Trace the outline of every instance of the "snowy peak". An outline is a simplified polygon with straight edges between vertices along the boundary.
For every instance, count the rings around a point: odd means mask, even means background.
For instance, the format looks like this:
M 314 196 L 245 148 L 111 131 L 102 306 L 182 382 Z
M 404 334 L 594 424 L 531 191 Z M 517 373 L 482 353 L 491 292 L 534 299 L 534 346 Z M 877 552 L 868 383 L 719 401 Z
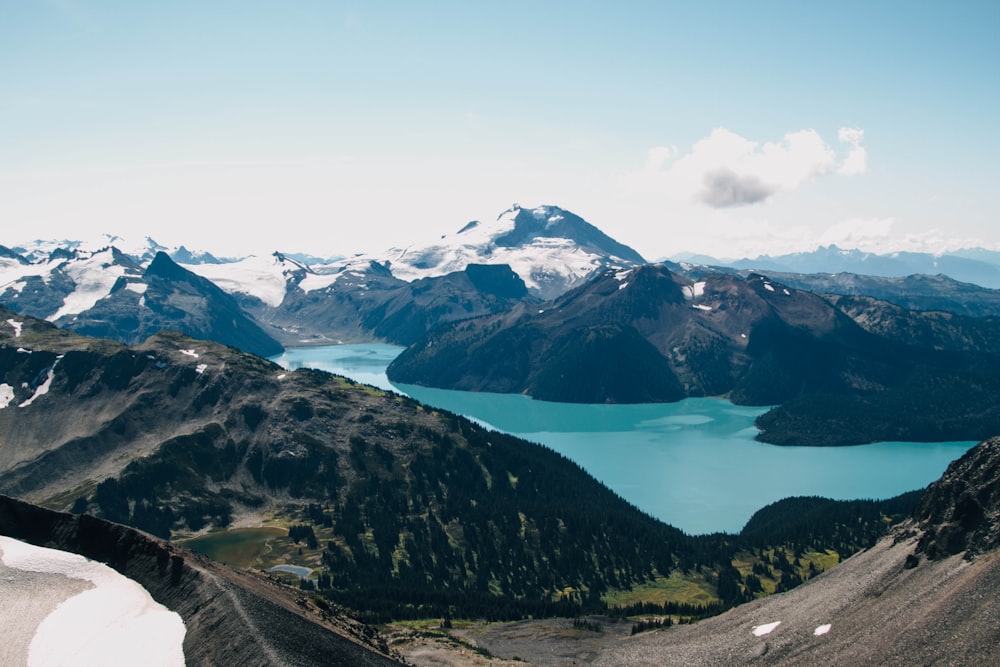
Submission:
M 513 228 L 507 233 L 495 239 L 496 246 L 513 247 L 529 244 L 538 239 L 569 239 L 577 244 L 594 252 L 618 258 L 634 264 L 641 264 L 646 262 L 636 251 L 614 240 L 580 217 L 556 206 L 546 205 L 527 210 L 516 205 L 500 216 L 500 220 L 507 218 L 512 220 Z
M 644 263 L 643 258 L 634 250 L 614 240 L 575 214 L 555 206 L 539 206 L 528 210 L 515 204 L 492 221 L 471 221 L 454 234 L 445 235 L 433 242 L 413 245 L 403 250 L 393 250 L 387 258 L 394 276 L 408 281 L 462 271 L 470 264 L 507 264 L 519 275 L 533 295 L 547 300 L 583 283 L 604 268 L 623 268 Z

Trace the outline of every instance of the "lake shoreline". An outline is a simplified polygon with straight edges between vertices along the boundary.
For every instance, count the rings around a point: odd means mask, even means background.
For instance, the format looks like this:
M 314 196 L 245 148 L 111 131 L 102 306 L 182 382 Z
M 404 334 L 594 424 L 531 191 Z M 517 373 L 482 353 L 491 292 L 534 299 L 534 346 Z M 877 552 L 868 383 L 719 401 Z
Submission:
M 587 404 L 540 401 L 524 395 L 466 392 L 393 384 L 385 377 L 385 368 L 403 348 L 384 344 L 292 348 L 273 360 L 290 369 L 306 366 L 331 372 L 389 391 L 404 394 L 429 406 L 459 414 L 483 426 L 535 442 L 562 454 L 641 510 L 688 533 L 739 532 L 753 513 L 772 502 L 794 496 L 820 496 L 839 500 L 884 499 L 922 488 L 939 477 L 950 462 L 963 454 L 974 442 L 919 443 L 915 442 L 883 442 L 860 446 L 826 447 L 769 444 L 758 441 L 755 419 L 770 407 L 737 405 L 724 398 L 687 398 L 675 403 L 635 404 Z

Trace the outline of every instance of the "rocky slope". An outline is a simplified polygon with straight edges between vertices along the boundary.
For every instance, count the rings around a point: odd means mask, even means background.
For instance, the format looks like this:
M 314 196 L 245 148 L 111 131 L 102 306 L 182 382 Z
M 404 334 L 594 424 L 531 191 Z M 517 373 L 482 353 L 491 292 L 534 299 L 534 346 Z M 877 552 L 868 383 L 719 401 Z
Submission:
M 256 573 L 236 571 L 129 528 L 89 516 L 76 516 L 48 510 L 0 495 L 0 534 L 37 545 L 72 552 L 107 564 L 144 587 L 156 601 L 181 615 L 185 625 L 184 653 L 186 665 L 327 665 L 374 666 L 400 664 L 388 655 L 388 650 L 375 632 L 332 606 L 319 607 L 316 600 Z
M 1000 437 L 983 442 L 951 465 L 942 478 L 926 489 L 912 515 L 875 544 L 793 590 L 744 604 L 713 618 L 630 635 L 634 622 L 605 617 L 590 617 L 583 624 L 559 619 L 476 626 L 455 630 L 433 644 L 419 638 L 396 636 L 400 649 L 417 664 L 482 665 L 598 665 L 699 666 L 838 665 L 880 666 L 939 665 L 978 667 L 1000 663 L 1000 563 Z M 470 644 L 489 655 L 489 659 L 477 656 L 467 649 Z
M 873 547 L 790 592 L 742 606 L 716 618 L 634 637 L 606 650 L 592 665 L 820 665 L 977 665 L 996 664 L 1000 658 L 1000 559 L 997 549 L 1000 518 L 1000 439 L 985 441 L 950 466 L 944 476 L 927 489 L 912 519 Z

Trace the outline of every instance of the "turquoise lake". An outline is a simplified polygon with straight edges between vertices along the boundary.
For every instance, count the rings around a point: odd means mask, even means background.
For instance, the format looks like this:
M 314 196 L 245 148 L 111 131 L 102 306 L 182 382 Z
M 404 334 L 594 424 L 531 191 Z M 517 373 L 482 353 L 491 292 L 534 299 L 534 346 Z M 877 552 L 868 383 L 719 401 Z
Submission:
M 287 368 L 309 367 L 329 371 L 366 384 L 402 393 L 431 406 L 458 413 L 482 424 L 547 446 L 569 458 L 639 509 L 693 535 L 717 531 L 738 532 L 757 509 L 788 496 L 813 495 L 837 499 L 886 498 L 926 486 L 943 473 L 949 463 L 973 446 L 974 442 L 919 443 L 890 442 L 848 447 L 780 447 L 755 441 L 754 419 L 767 408 L 736 406 L 721 398 L 688 399 L 674 404 L 618 405 L 583 405 L 536 401 L 521 395 L 463 392 L 389 383 L 384 370 L 402 348 L 378 343 L 289 349 L 273 360 Z

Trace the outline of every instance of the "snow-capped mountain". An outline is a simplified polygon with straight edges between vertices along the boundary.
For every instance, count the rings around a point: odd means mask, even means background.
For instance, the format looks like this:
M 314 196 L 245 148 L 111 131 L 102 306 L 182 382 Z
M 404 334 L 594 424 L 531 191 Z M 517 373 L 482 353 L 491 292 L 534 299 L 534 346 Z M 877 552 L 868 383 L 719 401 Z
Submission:
M 33 263 L 26 257 L 0 259 L 0 302 L 23 312 L 55 322 L 78 315 L 89 309 L 116 289 L 145 290 L 137 286 L 142 280 L 143 268 L 130 257 L 110 245 L 93 251 L 78 248 L 55 248 L 42 260 Z
M 129 257 L 142 267 L 148 265 L 159 252 L 163 252 L 179 263 L 188 264 L 215 263 L 234 261 L 230 259 L 220 259 L 205 251 L 190 250 L 183 245 L 171 248 L 160 244 L 149 236 L 138 239 L 105 233 L 88 240 L 50 240 L 40 239 L 14 246 L 10 250 L 23 258 L 30 263 L 38 263 L 46 261 L 54 255 L 58 256 L 75 251 L 96 252 L 112 246 L 121 253 Z
M 72 249 L 54 248 L 45 259 L 34 263 L 14 252 L 0 253 L 0 304 L 25 314 L 46 319 L 68 329 L 91 335 L 113 338 L 131 344 L 163 329 L 179 330 L 191 335 L 233 345 L 261 355 L 278 354 L 282 346 L 261 330 L 241 309 L 235 299 L 210 282 L 180 267 L 163 252 L 157 253 L 145 267 L 113 245 L 89 251 L 81 246 Z
M 384 258 L 394 276 L 408 281 L 460 271 L 470 264 L 507 264 L 520 276 L 533 296 L 551 299 L 581 284 L 604 268 L 622 268 L 645 263 L 644 259 L 634 250 L 614 240 L 575 214 L 555 206 L 543 206 L 527 209 L 515 204 L 491 222 L 473 221 L 455 233 L 446 235 L 435 241 L 388 252 Z

